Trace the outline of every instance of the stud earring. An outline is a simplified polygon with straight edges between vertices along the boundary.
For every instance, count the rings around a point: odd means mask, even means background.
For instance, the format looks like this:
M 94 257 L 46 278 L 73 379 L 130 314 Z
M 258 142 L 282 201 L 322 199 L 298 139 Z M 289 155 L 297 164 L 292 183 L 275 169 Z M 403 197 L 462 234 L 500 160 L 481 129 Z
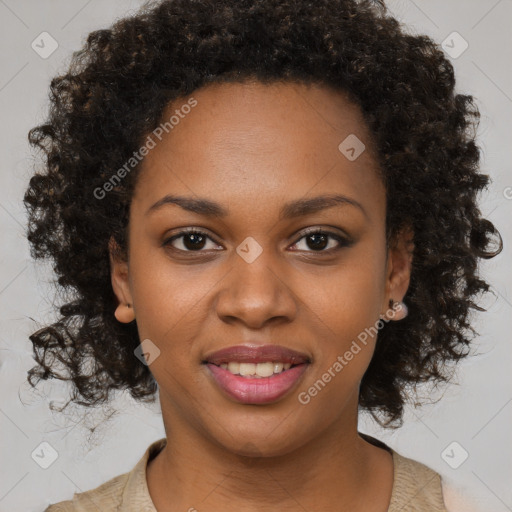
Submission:
M 129 303 L 128 303 L 125 305 L 129 308 L 130 308 L 133 306 Z
M 403 301 L 395 301 L 392 299 L 389 300 L 389 307 L 393 310 L 389 315 L 390 320 L 398 321 L 408 316 L 408 309 L 406 305 Z

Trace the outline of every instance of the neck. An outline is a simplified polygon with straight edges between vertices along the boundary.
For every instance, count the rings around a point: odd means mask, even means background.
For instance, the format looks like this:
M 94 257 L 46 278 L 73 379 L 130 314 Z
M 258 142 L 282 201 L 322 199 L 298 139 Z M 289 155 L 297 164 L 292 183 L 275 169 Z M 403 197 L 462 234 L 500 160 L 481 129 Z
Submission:
M 240 511 L 242 503 L 244 512 L 267 510 L 359 510 L 387 510 L 387 506 L 379 508 L 376 503 L 389 502 L 392 481 L 380 479 L 380 496 L 369 498 L 368 489 L 373 490 L 370 483 L 383 474 L 382 470 L 377 474 L 377 466 L 382 469 L 385 457 L 387 461 L 388 477 L 390 455 L 382 449 L 371 446 L 357 434 L 357 402 L 348 415 L 346 410 L 339 420 L 310 441 L 282 454 L 269 456 L 258 456 L 259 450 L 257 446 L 245 442 L 241 454 L 216 443 L 188 425 L 177 420 L 178 416 L 174 414 L 164 417 L 167 436 L 167 445 L 148 466 L 147 475 L 150 494 L 158 510 L 163 512 L 179 510 Z M 375 449 L 379 452 L 380 458 L 376 456 Z M 376 506 L 371 508 L 372 499 Z

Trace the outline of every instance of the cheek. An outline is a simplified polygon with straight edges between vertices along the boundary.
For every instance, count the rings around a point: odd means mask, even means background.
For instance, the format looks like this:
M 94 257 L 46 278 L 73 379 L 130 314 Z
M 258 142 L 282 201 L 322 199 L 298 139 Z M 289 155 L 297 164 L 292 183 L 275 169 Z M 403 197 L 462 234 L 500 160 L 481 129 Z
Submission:
M 133 252 L 130 269 L 138 329 L 142 340 L 146 338 L 157 340 L 160 344 L 165 344 L 165 349 L 173 351 L 178 350 L 180 346 L 188 345 L 187 340 L 193 338 L 204 323 L 205 318 L 204 303 L 209 291 L 214 283 L 213 276 L 200 272 L 192 266 L 182 266 L 172 265 L 166 256 L 164 249 L 158 249 L 146 254 Z M 172 343 L 173 340 L 180 340 L 181 343 Z
M 380 254 L 379 250 L 374 246 L 366 251 L 355 251 L 345 260 L 320 280 L 309 282 L 309 306 L 340 339 L 347 340 L 357 336 L 364 328 L 374 324 L 379 318 L 383 296 L 385 291 L 385 266 L 384 253 Z
M 297 400 L 303 405 L 313 418 L 322 417 L 324 422 L 334 421 L 343 410 L 349 401 L 356 402 L 360 382 L 373 356 L 379 324 L 380 304 L 380 287 L 376 285 L 379 276 L 377 272 L 372 273 L 366 266 L 362 265 L 352 269 L 339 270 L 325 285 L 323 292 L 315 294 L 309 305 L 312 311 L 311 319 L 318 325 L 313 372 L 297 392 Z
M 153 257 L 151 263 L 148 259 L 140 262 L 134 254 L 132 276 L 133 282 L 132 287 L 136 304 L 136 319 L 140 340 L 150 339 L 160 351 L 149 367 L 162 392 L 172 397 L 173 407 L 180 409 L 182 414 L 188 414 L 186 408 L 190 406 L 191 394 L 188 387 L 192 387 L 201 369 L 193 342 L 201 337 L 201 331 L 206 321 L 204 302 L 213 283 L 206 282 L 203 276 L 195 276 L 190 266 L 182 269 L 165 262 L 163 256 Z
M 314 373 L 308 381 L 308 386 L 314 385 L 316 389 L 308 388 L 312 393 L 323 396 L 318 400 L 312 400 L 318 405 L 330 400 L 340 404 L 358 390 L 358 385 L 372 358 L 379 327 L 379 318 L 385 286 L 385 252 L 379 249 L 378 244 L 363 244 L 356 250 L 352 251 L 340 265 L 332 268 L 328 278 L 310 281 L 308 306 L 311 318 L 318 326 L 318 333 L 316 350 L 317 363 Z M 325 387 L 318 380 L 326 382 Z

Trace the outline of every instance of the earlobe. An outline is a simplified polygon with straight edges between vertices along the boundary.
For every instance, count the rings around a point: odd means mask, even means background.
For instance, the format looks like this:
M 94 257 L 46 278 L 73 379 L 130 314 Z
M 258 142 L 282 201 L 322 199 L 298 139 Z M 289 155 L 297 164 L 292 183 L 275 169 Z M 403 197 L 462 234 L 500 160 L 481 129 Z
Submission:
M 389 304 L 390 312 L 388 316 L 388 319 L 396 321 L 401 320 L 406 317 L 407 317 L 408 313 L 408 309 L 406 305 L 403 301 L 395 301 L 392 299 L 390 299 Z
M 119 303 L 114 313 L 117 320 L 122 323 L 131 323 L 135 318 L 135 313 L 129 285 L 128 263 L 124 259 L 120 257 L 120 253 L 119 248 L 115 240 L 111 237 L 109 241 L 109 251 L 111 275 L 111 283 L 115 294 Z
M 135 315 L 134 310 L 131 304 L 127 303 L 120 303 L 114 313 L 117 320 L 122 323 L 130 323 L 135 319 Z

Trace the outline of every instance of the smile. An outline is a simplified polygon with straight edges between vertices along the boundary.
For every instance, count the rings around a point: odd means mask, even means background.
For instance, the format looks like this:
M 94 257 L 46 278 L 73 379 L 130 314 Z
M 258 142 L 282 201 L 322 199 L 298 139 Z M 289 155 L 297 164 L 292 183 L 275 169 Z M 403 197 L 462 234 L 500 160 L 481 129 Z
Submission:
M 239 345 L 218 351 L 206 357 L 203 363 L 206 367 L 215 385 L 228 397 L 240 403 L 247 404 L 263 404 L 275 402 L 287 395 L 298 383 L 311 361 L 307 355 L 276 345 L 253 346 L 245 345 Z

